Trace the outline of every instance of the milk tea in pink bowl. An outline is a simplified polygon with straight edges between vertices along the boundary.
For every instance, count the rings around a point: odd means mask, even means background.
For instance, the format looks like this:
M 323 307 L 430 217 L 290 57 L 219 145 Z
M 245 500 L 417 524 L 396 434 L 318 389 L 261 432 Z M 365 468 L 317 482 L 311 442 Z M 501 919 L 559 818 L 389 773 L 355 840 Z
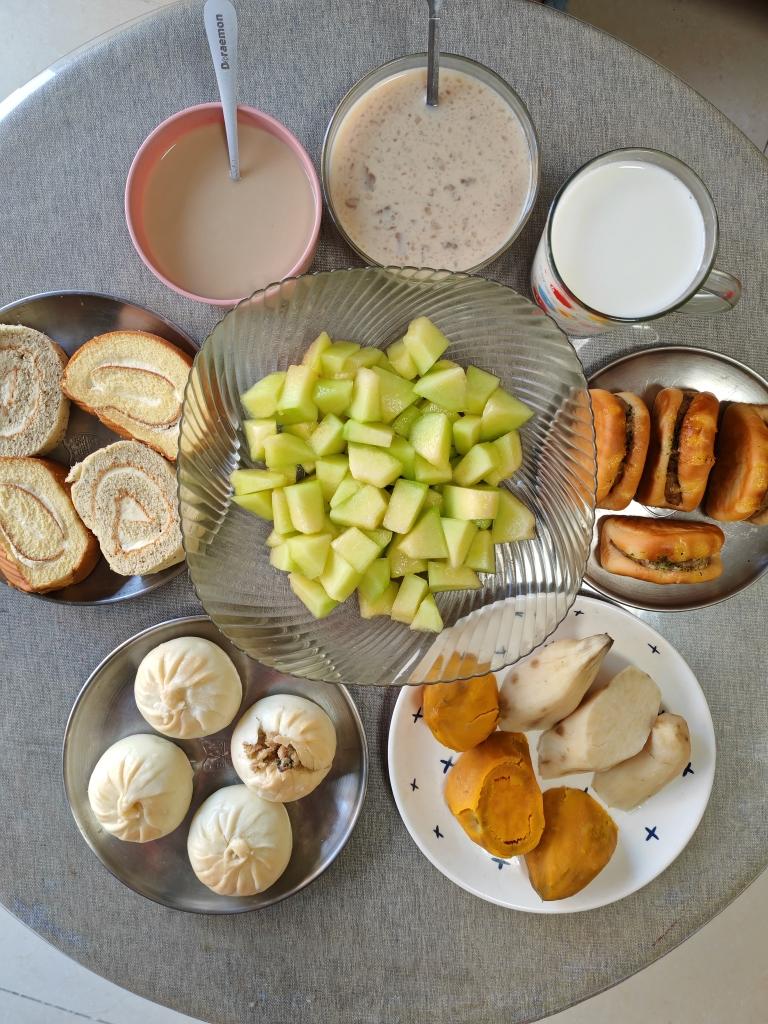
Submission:
M 689 167 L 675 158 L 652 149 L 625 149 L 609 152 L 587 163 L 566 182 L 554 199 L 533 263 L 531 279 L 533 295 L 540 307 L 569 335 L 592 335 L 607 332 L 623 324 L 643 323 L 674 311 L 707 315 L 733 308 L 741 296 L 741 283 L 733 276 L 712 268 L 718 240 L 717 214 L 709 191 Z

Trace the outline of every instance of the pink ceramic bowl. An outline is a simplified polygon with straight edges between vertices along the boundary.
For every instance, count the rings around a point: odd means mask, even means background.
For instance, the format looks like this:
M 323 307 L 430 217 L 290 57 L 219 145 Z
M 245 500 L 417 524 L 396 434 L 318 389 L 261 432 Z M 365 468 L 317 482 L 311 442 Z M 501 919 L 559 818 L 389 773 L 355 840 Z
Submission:
M 214 298 L 189 292 L 168 278 L 154 262 L 149 249 L 143 217 L 145 189 L 150 176 L 165 153 L 186 133 L 205 124 L 224 121 L 220 103 L 205 103 L 182 110 L 158 125 L 139 148 L 130 167 L 125 190 L 125 214 L 128 229 L 136 251 L 149 270 L 169 288 L 188 298 L 199 302 L 221 306 L 233 306 L 248 296 L 234 296 L 230 299 Z M 308 269 L 316 249 L 322 214 L 322 195 L 320 183 L 312 161 L 299 140 L 280 122 L 257 109 L 240 105 L 238 109 L 238 122 L 248 121 L 286 143 L 302 165 L 311 186 L 314 208 L 314 218 L 301 257 L 285 276 L 289 277 L 301 274 Z M 264 281 L 255 285 L 254 291 L 274 282 Z

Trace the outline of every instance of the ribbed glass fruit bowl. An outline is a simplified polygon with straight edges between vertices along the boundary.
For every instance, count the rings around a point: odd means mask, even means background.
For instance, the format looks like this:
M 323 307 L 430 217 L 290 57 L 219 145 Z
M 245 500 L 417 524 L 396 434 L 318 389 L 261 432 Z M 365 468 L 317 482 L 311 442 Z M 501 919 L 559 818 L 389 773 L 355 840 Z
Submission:
M 190 576 L 207 614 L 234 644 L 262 663 L 298 677 L 363 685 L 400 685 L 425 681 L 451 681 L 508 666 L 540 644 L 561 622 L 579 590 L 590 546 L 594 511 L 595 455 L 591 414 L 581 365 L 565 335 L 532 303 L 505 286 L 474 276 L 414 269 L 366 268 L 305 275 L 261 290 L 226 314 L 206 340 L 193 366 L 184 402 L 178 469 L 182 527 Z M 239 395 L 261 377 L 300 361 L 305 349 L 323 329 L 333 337 L 382 348 L 402 336 L 411 318 L 429 316 L 452 342 L 445 356 L 465 366 L 471 362 L 501 377 L 502 385 L 529 405 L 536 414 L 522 429 L 523 467 L 505 484 L 536 513 L 536 538 L 497 547 L 497 573 L 481 575 L 480 590 L 445 592 L 435 596 L 446 627 L 440 635 L 415 632 L 388 618 L 361 619 L 354 595 L 322 620 L 315 620 L 289 589 L 287 575 L 271 567 L 265 541 L 272 525 L 232 503 L 229 476 L 234 468 L 251 465 L 243 433 Z

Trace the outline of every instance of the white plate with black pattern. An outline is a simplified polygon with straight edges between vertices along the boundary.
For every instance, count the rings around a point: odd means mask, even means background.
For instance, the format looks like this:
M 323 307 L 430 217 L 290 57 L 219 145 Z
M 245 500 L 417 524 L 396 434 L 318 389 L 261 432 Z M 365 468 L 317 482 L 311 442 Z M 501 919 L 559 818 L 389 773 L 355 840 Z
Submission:
M 471 841 L 445 805 L 443 794 L 444 779 L 460 755 L 436 741 L 421 714 L 422 687 L 404 687 L 397 700 L 390 725 L 388 748 L 389 777 L 397 807 L 410 834 L 422 852 L 444 876 L 476 896 L 506 908 L 536 913 L 566 913 L 587 910 L 613 903 L 641 889 L 666 869 L 681 853 L 693 835 L 706 809 L 714 777 L 716 752 L 714 730 L 707 702 L 694 674 L 679 653 L 656 631 L 621 607 L 581 595 L 549 640 L 582 638 L 605 631 L 615 641 L 603 664 L 597 682 L 610 678 L 630 664 L 650 673 L 662 691 L 662 709 L 684 716 L 691 732 L 691 759 L 681 776 L 639 807 L 629 812 L 608 809 L 620 831 L 616 851 L 606 868 L 580 893 L 560 901 L 544 902 L 531 886 L 523 858 L 495 858 Z M 564 785 L 591 791 L 591 772 L 541 782 L 543 789 Z M 535 768 L 539 732 L 527 733 Z

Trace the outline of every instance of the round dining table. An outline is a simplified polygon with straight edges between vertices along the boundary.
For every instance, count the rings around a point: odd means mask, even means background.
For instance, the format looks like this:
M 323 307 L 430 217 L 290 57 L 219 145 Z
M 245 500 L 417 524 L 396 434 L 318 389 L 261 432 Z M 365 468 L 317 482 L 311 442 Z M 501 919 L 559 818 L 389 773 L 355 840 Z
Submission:
M 61 745 L 68 713 L 87 676 L 114 647 L 145 627 L 202 610 L 185 573 L 163 587 L 124 603 L 90 607 L 47 602 L 0 585 L 0 729 L 3 775 L 0 791 L 0 899 L 10 911 L 74 960 L 143 996 L 215 1024 L 261 1021 L 355 1024 L 519 1024 L 559 1011 L 626 978 L 683 942 L 740 894 L 764 868 L 768 849 L 767 578 L 719 605 L 679 613 L 638 613 L 683 654 L 700 681 L 712 712 L 719 749 L 711 803 L 683 855 L 647 887 L 616 904 L 580 914 L 526 915 L 480 901 L 439 874 L 419 852 L 399 818 L 388 784 L 385 743 L 396 691 L 352 686 L 370 744 L 371 768 L 366 802 L 350 843 L 323 877 L 294 897 L 258 912 L 213 918 L 172 911 L 141 898 L 108 873 L 85 845 L 70 814 L 62 783 Z M 541 5 L 513 0 L 464 0 L 446 6 L 441 25 L 441 47 L 487 63 L 515 87 L 529 108 L 540 139 L 543 178 L 532 217 L 510 251 L 482 273 L 529 295 L 529 270 L 549 202 L 564 178 L 596 153 L 623 146 L 655 147 L 681 158 L 703 177 L 721 218 L 718 264 L 743 280 L 743 298 L 733 312 L 708 318 L 672 315 L 643 330 L 602 335 L 576 345 L 587 373 L 638 347 L 669 343 L 716 349 L 768 375 L 768 163 L 730 120 L 668 71 L 605 33 Z M 176 295 L 150 274 L 133 250 L 124 219 L 123 190 L 131 160 L 142 140 L 160 121 L 185 106 L 217 98 L 199 0 L 171 5 L 107 35 L 49 69 L 0 107 L 0 303 L 43 291 L 72 289 L 107 293 L 148 306 L 177 323 L 201 343 L 222 312 Z M 393 57 L 426 48 L 424 0 L 257 0 L 240 0 L 239 98 L 285 122 L 318 163 L 325 126 L 343 94 L 363 73 Z M 326 219 L 313 269 L 321 270 L 360 264 Z

